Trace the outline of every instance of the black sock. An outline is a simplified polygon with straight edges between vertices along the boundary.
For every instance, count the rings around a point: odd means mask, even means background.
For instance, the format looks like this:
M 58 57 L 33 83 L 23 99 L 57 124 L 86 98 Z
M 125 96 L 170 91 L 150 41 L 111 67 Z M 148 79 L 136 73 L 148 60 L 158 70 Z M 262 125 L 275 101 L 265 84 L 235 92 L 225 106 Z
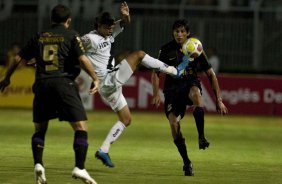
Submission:
M 183 160 L 184 165 L 186 165 L 190 163 L 191 162 L 188 157 L 187 149 L 186 148 L 185 139 L 181 136 L 174 140 L 175 145 L 176 145 L 181 156 Z
M 80 169 L 84 169 L 85 166 L 84 165 L 86 158 L 88 147 L 88 140 L 87 142 L 88 136 L 86 131 L 75 131 L 73 147 L 75 154 L 75 166 L 79 168 Z
M 39 164 L 43 165 L 42 157 L 43 157 L 44 144 L 45 136 L 45 132 L 40 131 L 38 132 L 37 132 L 33 134 L 31 142 L 32 146 L 32 150 L 33 154 L 34 164 L 41 163 Z
M 194 110 L 193 115 L 195 120 L 198 133 L 199 138 L 203 138 L 205 137 L 204 132 L 204 108 L 202 107 L 196 107 Z

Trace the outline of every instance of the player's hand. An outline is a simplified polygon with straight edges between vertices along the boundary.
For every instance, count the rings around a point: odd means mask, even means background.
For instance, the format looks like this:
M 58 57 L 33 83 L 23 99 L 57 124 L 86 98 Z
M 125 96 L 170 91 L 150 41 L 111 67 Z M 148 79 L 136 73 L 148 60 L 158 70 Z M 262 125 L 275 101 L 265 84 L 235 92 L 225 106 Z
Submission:
M 121 14 L 125 16 L 128 16 L 129 14 L 129 8 L 126 2 L 124 1 L 125 2 L 121 3 L 120 10 Z
M 2 93 L 5 89 L 10 83 L 10 79 L 4 78 L 4 79 L 0 81 L 0 89 Z
M 155 106 L 157 108 L 158 108 L 161 102 L 160 95 L 155 95 L 157 96 L 153 96 L 153 98 L 151 104 Z
M 91 88 L 90 86 L 89 94 L 94 94 L 98 91 L 100 83 L 101 82 L 97 79 L 91 83 Z
M 225 105 L 224 105 L 222 101 L 218 101 L 220 102 L 217 102 L 216 108 L 218 113 L 224 115 L 228 113 L 228 110 Z

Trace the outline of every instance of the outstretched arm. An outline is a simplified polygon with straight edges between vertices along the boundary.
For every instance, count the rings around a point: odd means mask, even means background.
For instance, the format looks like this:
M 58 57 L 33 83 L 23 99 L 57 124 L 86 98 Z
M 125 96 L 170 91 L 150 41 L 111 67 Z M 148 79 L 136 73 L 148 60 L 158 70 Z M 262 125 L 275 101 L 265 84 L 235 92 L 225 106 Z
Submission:
M 9 64 L 9 66 L 4 77 L 0 82 L 0 89 L 2 93 L 6 87 L 10 84 L 10 79 L 12 75 L 22 60 L 22 58 L 18 55 L 17 54 L 14 58 L 14 60 L 10 66 Z
M 208 77 L 216 98 L 216 106 L 218 113 L 219 113 L 224 115 L 228 113 L 228 110 L 222 101 L 220 89 L 217 78 L 212 68 L 211 68 L 207 70 L 206 73 Z
M 121 27 L 124 27 L 129 24 L 131 20 L 129 10 L 129 8 L 126 2 L 124 1 L 125 2 L 121 3 L 120 10 L 122 16 L 121 23 L 120 22 Z
M 157 109 L 159 106 L 161 101 L 159 91 L 159 73 L 155 71 L 153 71 L 151 77 L 151 81 L 153 89 L 153 96 L 152 103 Z

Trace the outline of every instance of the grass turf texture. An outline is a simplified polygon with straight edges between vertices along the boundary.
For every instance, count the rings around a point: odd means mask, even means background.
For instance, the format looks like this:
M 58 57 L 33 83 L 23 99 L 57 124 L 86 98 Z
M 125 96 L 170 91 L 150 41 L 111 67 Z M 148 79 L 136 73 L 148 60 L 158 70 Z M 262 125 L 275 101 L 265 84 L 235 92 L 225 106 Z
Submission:
M 211 144 L 207 150 L 198 150 L 197 133 L 194 121 L 191 114 L 187 114 L 181 124 L 183 133 L 186 139 L 189 156 L 194 165 L 195 177 L 184 177 L 182 169 L 182 161 L 172 140 L 168 123 L 163 113 L 148 113 L 132 112 L 133 118 L 132 124 L 117 141 L 111 146 L 110 155 L 116 167 L 112 169 L 103 166 L 101 162 L 94 158 L 94 153 L 103 141 L 108 131 L 116 120 L 116 115 L 112 112 L 100 112 L 88 112 L 89 122 L 89 146 L 86 167 L 89 172 L 99 184 L 142 184 L 146 183 L 155 184 L 180 184 L 184 183 L 203 184 L 216 184 L 220 183 L 237 184 L 245 184 L 254 183 L 258 184 L 273 183 L 282 183 L 282 118 L 274 117 L 221 116 L 213 115 L 206 115 L 206 135 Z M 14 110 L 0 109 L 0 184 L 27 184 L 34 183 L 33 166 L 30 141 L 33 130 L 31 110 Z M 45 144 L 44 159 L 48 183 L 59 184 L 73 184 L 81 182 L 72 179 L 70 174 L 73 168 L 74 156 L 72 148 L 73 134 L 71 127 L 66 123 L 58 123 L 56 119 L 50 122 Z

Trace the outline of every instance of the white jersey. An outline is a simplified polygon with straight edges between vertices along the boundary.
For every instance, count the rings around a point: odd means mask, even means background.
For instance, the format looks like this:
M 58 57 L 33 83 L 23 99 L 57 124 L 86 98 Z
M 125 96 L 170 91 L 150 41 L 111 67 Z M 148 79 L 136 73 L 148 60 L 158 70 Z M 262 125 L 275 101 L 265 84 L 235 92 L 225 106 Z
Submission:
M 111 55 L 111 46 L 116 36 L 123 31 L 123 29 L 120 25 L 120 20 L 116 21 L 114 30 L 112 35 L 107 37 L 106 38 L 98 34 L 99 33 L 95 30 L 90 32 L 91 33 L 86 34 L 81 38 L 86 50 L 86 54 L 92 63 L 95 69 L 95 71 L 97 75 L 100 79 L 103 79 L 108 72 L 114 70 L 115 62 L 114 58 Z

